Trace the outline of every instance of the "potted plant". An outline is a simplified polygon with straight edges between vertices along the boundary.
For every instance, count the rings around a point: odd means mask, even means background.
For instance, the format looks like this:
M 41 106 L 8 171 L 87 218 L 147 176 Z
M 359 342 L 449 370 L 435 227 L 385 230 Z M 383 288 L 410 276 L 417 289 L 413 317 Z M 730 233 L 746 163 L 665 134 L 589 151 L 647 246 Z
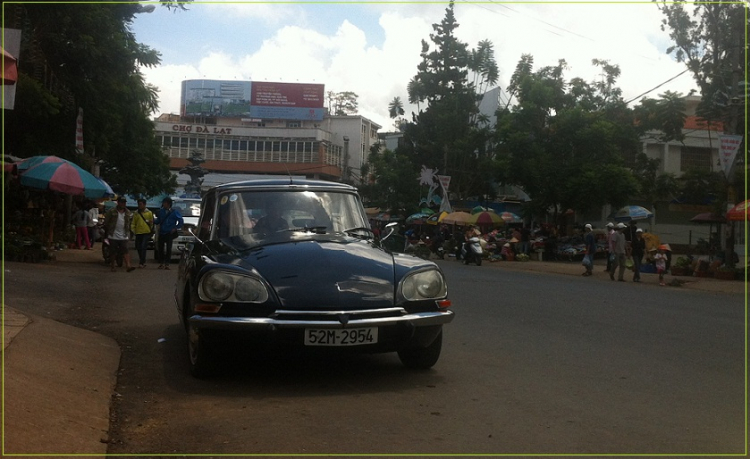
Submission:
M 736 274 L 737 270 L 735 268 L 727 266 L 722 266 L 717 269 L 714 273 L 714 277 L 717 279 L 728 280 L 736 280 Z
M 689 258 L 683 256 L 679 256 L 671 266 L 671 274 L 677 276 L 690 276 L 693 272 L 691 262 Z

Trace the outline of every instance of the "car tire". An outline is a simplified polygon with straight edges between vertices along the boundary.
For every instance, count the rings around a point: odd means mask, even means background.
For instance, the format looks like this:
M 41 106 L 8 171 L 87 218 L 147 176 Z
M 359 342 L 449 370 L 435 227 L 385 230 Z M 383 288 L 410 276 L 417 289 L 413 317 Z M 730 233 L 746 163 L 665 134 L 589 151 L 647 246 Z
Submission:
M 188 352 L 190 367 L 190 373 L 194 378 L 203 379 L 209 377 L 213 371 L 211 351 L 205 340 L 202 336 L 200 330 L 194 327 L 188 325 L 187 329 L 188 333 L 187 339 L 188 343 Z
M 441 355 L 443 330 L 440 331 L 431 344 L 426 347 L 413 347 L 402 349 L 397 352 L 402 364 L 408 368 L 415 369 L 428 369 L 435 365 Z

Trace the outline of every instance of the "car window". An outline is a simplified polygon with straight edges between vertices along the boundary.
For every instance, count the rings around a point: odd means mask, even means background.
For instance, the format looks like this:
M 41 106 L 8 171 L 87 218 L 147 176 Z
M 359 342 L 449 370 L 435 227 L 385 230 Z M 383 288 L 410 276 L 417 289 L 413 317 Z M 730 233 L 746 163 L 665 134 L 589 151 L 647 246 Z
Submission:
M 204 241 L 209 239 L 212 230 L 215 206 L 215 193 L 211 193 L 206 196 L 202 214 L 200 218 L 200 226 L 198 235 L 199 239 Z
M 368 226 L 360 201 L 355 194 L 325 191 L 298 191 L 233 191 L 223 194 L 219 199 L 218 220 L 216 234 L 218 238 L 243 238 L 245 244 L 261 241 L 277 233 L 291 233 L 300 228 L 317 228 L 320 232 L 339 233 L 352 228 Z

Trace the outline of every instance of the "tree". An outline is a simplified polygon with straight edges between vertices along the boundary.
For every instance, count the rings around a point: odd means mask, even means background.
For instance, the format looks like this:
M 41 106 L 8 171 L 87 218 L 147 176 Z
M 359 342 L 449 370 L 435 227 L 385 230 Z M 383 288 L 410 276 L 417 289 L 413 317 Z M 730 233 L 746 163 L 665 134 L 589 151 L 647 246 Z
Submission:
M 16 96 L 17 109 L 6 113 L 5 147 L 7 152 L 23 156 L 38 154 L 54 154 L 78 163 L 88 169 L 95 160 L 102 161 L 102 175 L 118 193 L 139 193 L 153 195 L 172 190 L 176 184 L 168 168 L 168 160 L 156 143 L 153 126 L 149 116 L 158 108 L 157 89 L 146 84 L 138 67 L 158 65 L 160 58 L 159 53 L 137 42 L 129 26 L 142 8 L 137 3 L 123 4 L 108 3 L 52 4 L 26 3 L 15 7 L 14 14 L 4 16 L 4 26 L 22 29 L 21 55 L 26 56 L 19 64 L 19 78 Z M 74 149 L 74 129 L 79 106 L 83 108 L 85 152 L 81 157 Z M 174 8 L 173 2 L 167 2 L 168 7 Z
M 641 152 L 636 157 L 635 164 L 632 169 L 633 175 L 636 179 L 638 183 L 638 196 L 649 203 L 651 213 L 655 216 L 651 218 L 656 219 L 656 202 L 665 198 L 671 197 L 678 192 L 679 186 L 674 174 L 663 173 L 659 173 L 659 168 L 660 160 L 655 158 L 648 158 L 646 154 Z
M 588 211 L 606 204 L 618 207 L 637 191 L 637 183 L 631 173 L 623 164 L 623 157 L 633 155 L 638 147 L 638 135 L 633 125 L 632 115 L 622 100 L 615 84 L 619 68 L 604 61 L 594 60 L 593 64 L 603 68 L 602 80 L 588 83 L 578 79 L 570 83 L 565 81 L 564 72 L 567 66 L 565 60 L 560 60 L 557 66 L 543 68 L 533 72 L 533 56 L 524 55 L 520 60 L 507 91 L 518 99 L 515 107 L 499 109 L 495 141 L 500 182 L 520 185 L 531 196 L 535 210 L 544 214 L 551 208 L 556 219 L 558 213 L 569 208 L 581 211 Z
M 407 121 L 403 118 L 404 112 L 403 104 L 400 97 L 396 96 L 389 104 L 388 109 L 390 118 L 395 119 L 394 123 L 394 127 L 399 131 L 403 130 L 403 126 Z
M 662 1 L 658 4 L 663 14 L 662 30 L 668 30 L 674 45 L 667 49 L 667 54 L 672 54 L 691 71 L 700 89 L 702 98 L 697 114 L 710 121 L 720 121 L 724 123 L 725 131 L 730 134 L 743 134 L 746 111 L 741 109 L 745 102 L 747 83 L 742 64 L 747 62 L 747 6 L 745 2 L 695 2 L 692 15 L 686 9 L 686 3 L 669 3 Z M 726 261 L 730 266 L 734 266 L 734 225 L 730 225 L 731 232 L 726 242 Z M 730 181 L 725 180 L 725 190 L 726 202 L 737 202 L 736 192 Z M 747 150 L 745 138 L 745 147 L 739 151 Z
M 413 208 L 419 202 L 420 192 L 417 181 L 416 165 L 411 161 L 411 156 L 399 148 L 395 151 L 387 150 L 380 152 L 373 149 L 368 158 L 367 170 L 377 178 L 374 182 L 360 186 L 359 189 L 364 201 L 371 205 L 386 209 L 397 211 Z
M 337 116 L 350 115 L 356 114 L 358 109 L 358 95 L 352 91 L 336 92 L 331 91 L 327 92 L 329 104 L 329 113 Z
M 478 88 L 485 88 L 497 80 L 497 65 L 495 64 L 491 42 L 484 40 L 474 51 L 455 37 L 455 31 L 459 26 L 455 19 L 454 3 L 450 2 L 441 23 L 433 24 L 433 32 L 429 37 L 432 44 L 422 40 L 421 61 L 417 68 L 417 73 L 407 85 L 410 103 L 425 103 L 427 107 L 412 115 L 413 122 L 404 127 L 405 136 L 409 138 L 415 165 L 440 168 L 442 174 L 450 175 L 452 192 L 460 198 L 485 194 L 490 186 L 486 168 L 479 167 L 488 153 L 489 129 L 480 127 L 480 122 L 486 120 L 477 116 L 482 94 L 477 93 Z

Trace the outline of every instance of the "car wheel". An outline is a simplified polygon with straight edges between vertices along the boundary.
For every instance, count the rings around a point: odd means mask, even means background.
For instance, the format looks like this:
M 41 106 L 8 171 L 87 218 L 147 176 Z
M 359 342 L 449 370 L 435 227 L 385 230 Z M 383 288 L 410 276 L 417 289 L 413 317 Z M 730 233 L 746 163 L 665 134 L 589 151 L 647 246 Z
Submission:
M 193 377 L 201 379 L 208 377 L 212 373 L 211 352 L 204 338 L 202 338 L 201 333 L 196 327 L 188 326 L 188 348 L 190 367 L 190 372 Z
M 428 369 L 435 365 L 439 358 L 442 346 L 442 329 L 431 344 L 426 347 L 414 347 L 403 349 L 398 351 L 399 358 L 404 366 L 415 369 Z

